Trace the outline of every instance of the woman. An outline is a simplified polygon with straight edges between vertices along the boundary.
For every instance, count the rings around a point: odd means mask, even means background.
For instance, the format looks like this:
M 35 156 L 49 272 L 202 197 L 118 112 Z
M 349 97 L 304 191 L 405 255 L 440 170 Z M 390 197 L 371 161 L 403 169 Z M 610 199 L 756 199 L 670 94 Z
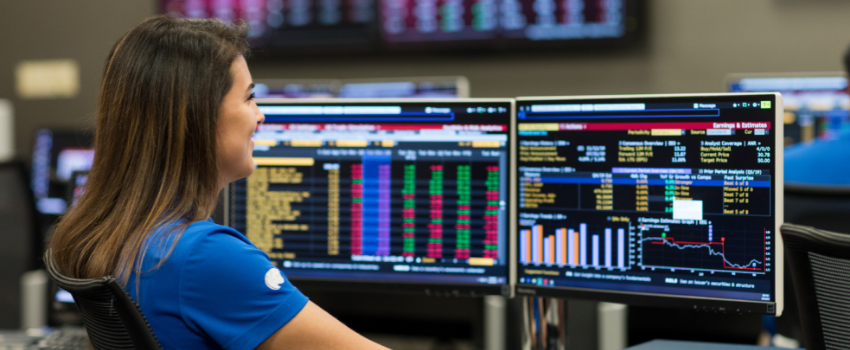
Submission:
M 95 157 L 83 197 L 60 222 L 50 243 L 55 263 L 64 274 L 78 278 L 94 278 L 112 274 L 121 280 L 141 308 L 164 349 L 384 349 L 352 331 L 308 300 L 270 263 L 269 258 L 235 230 L 214 224 L 208 219 L 225 184 L 250 175 L 254 170 L 251 136 L 264 117 L 253 100 L 253 84 L 244 57 L 247 51 L 245 26 L 231 26 L 217 20 L 179 19 L 164 16 L 148 19 L 129 31 L 114 45 L 105 64 L 96 117 Z

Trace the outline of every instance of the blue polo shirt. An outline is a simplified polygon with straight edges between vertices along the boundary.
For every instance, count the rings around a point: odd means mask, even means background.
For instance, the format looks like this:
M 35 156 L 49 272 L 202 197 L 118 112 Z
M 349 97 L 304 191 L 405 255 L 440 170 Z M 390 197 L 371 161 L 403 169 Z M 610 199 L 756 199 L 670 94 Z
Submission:
M 143 262 L 143 271 L 137 287 L 135 274 L 130 276 L 126 289 L 140 306 L 163 349 L 253 349 L 286 324 L 303 309 L 308 300 L 270 261 L 268 256 L 257 248 L 243 235 L 236 230 L 207 221 L 199 221 L 188 226 L 169 256 L 165 257 L 174 238 L 175 224 L 165 225 L 151 236 Z M 164 257 L 164 262 L 159 268 L 153 269 Z

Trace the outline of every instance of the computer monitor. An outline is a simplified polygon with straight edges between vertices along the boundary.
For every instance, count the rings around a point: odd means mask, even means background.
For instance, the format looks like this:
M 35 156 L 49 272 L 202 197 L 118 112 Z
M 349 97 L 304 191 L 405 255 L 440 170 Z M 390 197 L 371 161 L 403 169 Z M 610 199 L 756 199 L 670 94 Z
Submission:
M 518 233 L 517 294 L 585 298 L 639 305 L 711 311 L 781 315 L 783 307 L 782 270 L 782 243 L 777 230 L 783 221 L 782 160 L 782 95 L 766 94 L 709 94 L 555 97 L 525 97 L 517 99 L 518 189 Z
M 159 12 L 177 17 L 198 18 L 217 18 L 227 22 L 244 21 L 248 27 L 248 38 L 255 49 L 255 53 L 261 55 L 287 55 L 310 52 L 338 53 L 344 51 L 372 51 L 377 48 L 377 32 L 378 18 L 375 0 L 330 1 L 304 0 L 285 1 L 281 0 L 253 0 L 249 1 L 221 0 L 159 0 Z
M 390 49 L 413 48 L 467 48 L 474 47 L 505 48 L 552 47 L 558 45 L 585 43 L 601 44 L 608 43 L 624 43 L 632 39 L 639 24 L 639 9 L 642 5 L 640 1 L 626 0 L 607 0 L 603 1 L 581 0 L 548 1 L 534 0 L 508 0 L 498 1 L 486 0 L 473 2 L 452 0 L 443 1 L 420 0 L 416 1 L 380 1 L 380 35 L 383 45 Z
M 254 79 L 255 86 L 253 90 L 256 98 L 330 98 L 337 97 L 340 83 L 339 80 L 331 79 Z
M 254 159 L 258 166 L 253 175 L 230 185 L 228 225 L 242 232 L 278 266 L 301 287 L 332 287 L 337 289 L 410 292 L 445 295 L 510 295 L 509 230 L 511 171 L 512 99 L 366 100 L 257 100 L 266 118 L 255 134 Z
M 636 0 L 490 0 L 472 1 L 396 0 L 392 1 L 360 0 L 343 1 L 333 0 L 244 0 L 159 0 L 159 12 L 178 17 L 197 18 L 218 18 L 226 22 L 243 21 L 248 25 L 248 36 L 257 56 L 274 56 L 312 53 L 339 54 L 343 52 L 361 52 L 382 53 L 401 50 L 487 50 L 571 47 L 620 46 L 635 42 L 643 22 L 643 3 Z
M 64 213 L 67 206 L 66 196 L 67 192 L 67 183 L 74 171 L 85 171 L 90 169 L 93 159 L 92 134 L 82 131 L 65 131 L 45 129 L 40 129 L 35 133 L 32 159 L 31 186 L 39 213 L 58 215 Z
M 810 142 L 833 139 L 843 132 L 850 131 L 850 96 L 846 93 L 847 81 L 844 72 L 820 72 L 818 73 L 771 73 L 763 74 L 751 73 L 731 74 L 726 79 L 726 89 L 730 92 L 781 92 L 784 100 L 784 122 L 785 132 L 783 144 L 789 146 L 802 142 Z
M 84 191 L 86 182 L 88 177 L 89 171 L 74 171 L 68 183 L 67 193 L 66 198 L 70 206 L 76 204 L 79 199 L 82 195 Z
M 363 79 L 342 79 L 338 96 L 342 98 L 465 98 L 470 96 L 470 90 L 468 78 L 461 76 L 440 76 L 436 77 L 379 78 Z

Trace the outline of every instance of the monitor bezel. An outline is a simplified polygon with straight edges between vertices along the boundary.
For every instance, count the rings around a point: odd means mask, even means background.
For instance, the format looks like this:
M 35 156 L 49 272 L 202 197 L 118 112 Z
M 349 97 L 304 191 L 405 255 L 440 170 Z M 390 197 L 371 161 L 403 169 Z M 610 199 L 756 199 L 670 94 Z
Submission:
M 516 183 L 513 179 L 516 162 L 514 131 L 516 127 L 516 101 L 511 98 L 451 98 L 429 99 L 410 98 L 362 99 L 334 98 L 323 99 L 313 98 L 257 98 L 257 106 L 273 104 L 357 104 L 428 103 L 466 104 L 473 103 L 506 103 L 510 105 L 509 115 L 508 148 L 508 193 L 509 201 L 508 205 L 507 226 L 508 233 L 507 242 L 508 255 L 506 283 L 502 284 L 454 283 L 441 284 L 412 282 L 392 282 L 371 280 L 314 278 L 294 277 L 290 278 L 300 288 L 322 290 L 394 293 L 434 296 L 454 296 L 477 297 L 488 295 L 498 295 L 506 297 L 514 297 L 514 283 L 516 279 L 516 257 L 514 244 L 517 240 L 516 226 L 512 224 L 516 219 Z M 226 226 L 230 226 L 231 214 L 231 191 L 232 187 L 229 183 L 225 190 L 224 217 Z
M 584 288 L 566 287 L 541 287 L 534 285 L 521 283 L 517 280 L 513 280 L 517 295 L 525 295 L 585 299 L 641 306 L 685 309 L 697 311 L 744 314 L 748 313 L 780 316 L 784 308 L 784 247 L 782 238 L 778 231 L 784 219 L 784 176 L 783 147 L 774 146 L 775 167 L 774 194 L 775 202 L 774 267 L 775 301 L 768 302 L 734 299 L 699 297 L 657 293 L 629 292 Z M 644 100 L 674 98 L 710 98 L 714 97 L 731 98 L 740 98 L 744 96 L 773 96 L 776 102 L 773 107 L 774 111 L 774 137 L 775 145 L 782 145 L 783 131 L 783 102 L 781 93 L 710 93 L 706 94 L 658 94 L 612 95 L 516 97 L 517 105 L 524 102 L 541 101 L 554 101 L 609 100 L 640 99 Z M 519 170 L 516 166 L 514 178 L 519 179 Z M 513 140 L 518 139 L 518 131 L 514 129 Z M 517 260 L 514 270 L 518 271 L 520 267 Z M 769 312 L 772 305 L 774 312 Z M 512 224 L 518 226 L 516 220 Z M 518 213 L 518 207 L 513 211 Z

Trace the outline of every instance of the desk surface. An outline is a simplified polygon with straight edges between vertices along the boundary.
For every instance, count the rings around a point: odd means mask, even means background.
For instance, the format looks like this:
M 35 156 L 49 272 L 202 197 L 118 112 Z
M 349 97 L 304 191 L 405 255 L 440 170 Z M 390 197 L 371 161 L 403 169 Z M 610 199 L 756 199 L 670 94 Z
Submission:
M 679 350 L 683 349 L 694 350 L 760 350 L 779 349 L 781 348 L 769 347 L 761 347 L 754 345 L 731 344 L 725 343 L 696 342 L 686 341 L 660 340 L 654 340 L 649 342 L 630 347 L 624 350 Z

